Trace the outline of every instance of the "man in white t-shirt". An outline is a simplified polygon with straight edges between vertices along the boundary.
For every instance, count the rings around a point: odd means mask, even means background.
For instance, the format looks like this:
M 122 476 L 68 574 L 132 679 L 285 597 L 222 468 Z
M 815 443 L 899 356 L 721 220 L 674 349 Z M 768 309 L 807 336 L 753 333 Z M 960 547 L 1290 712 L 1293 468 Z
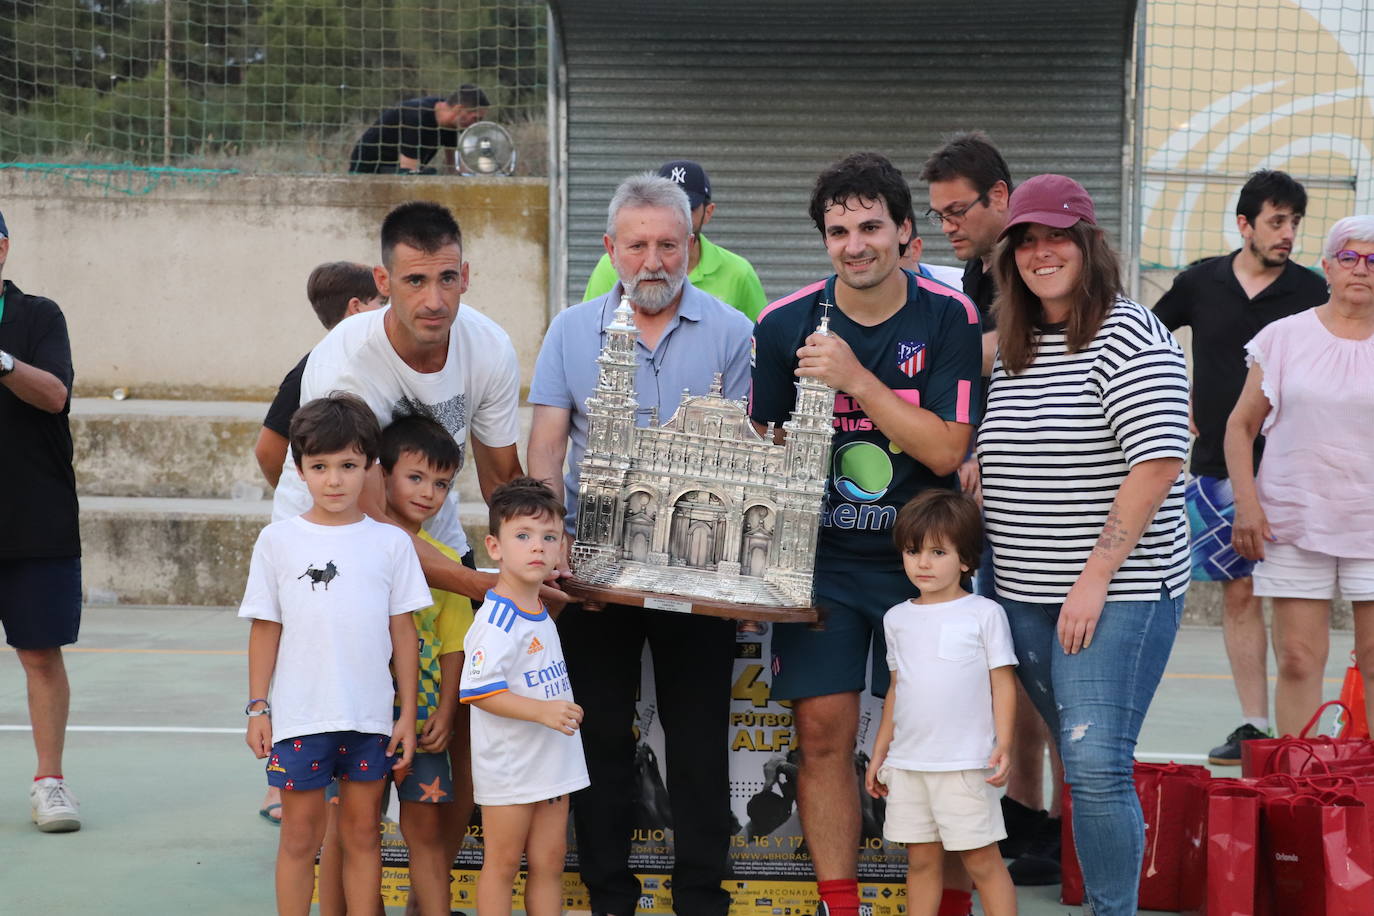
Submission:
M 432 202 L 414 201 L 393 208 L 381 228 L 382 265 L 373 269 L 379 292 L 391 300 L 387 308 L 350 317 L 334 328 L 310 354 L 301 384 L 301 403 L 341 390 L 360 395 L 384 427 L 398 417 L 419 413 L 434 418 L 454 437 L 465 460 L 468 439 L 484 499 L 497 486 L 522 474 L 517 454 L 519 367 L 509 336 L 492 320 L 459 302 L 469 283 L 469 267 L 463 256 L 461 229 L 449 210 Z M 416 537 L 414 541 L 429 585 L 480 600 L 495 577 L 459 565 Z M 471 554 L 459 518 L 457 489 L 427 526 L 430 534 L 462 555 Z M 274 521 L 302 513 L 310 504 L 290 456 L 274 497 Z M 375 520 L 386 521 L 381 474 L 374 466 L 360 504 Z

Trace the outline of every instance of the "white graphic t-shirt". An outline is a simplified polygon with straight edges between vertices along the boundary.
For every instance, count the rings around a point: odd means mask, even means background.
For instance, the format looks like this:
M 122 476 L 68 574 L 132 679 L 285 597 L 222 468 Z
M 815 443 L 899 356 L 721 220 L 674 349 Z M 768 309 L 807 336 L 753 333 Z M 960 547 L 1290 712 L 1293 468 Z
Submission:
M 417 372 L 398 357 L 385 333 L 384 320 L 390 307 L 351 316 L 335 327 L 310 353 L 301 383 L 301 404 L 340 389 L 356 394 L 369 404 L 383 429 L 398 417 L 424 413 L 442 424 L 459 446 L 461 468 L 469 432 L 487 446 L 502 447 L 514 444 L 518 437 L 519 366 L 512 343 L 503 328 L 468 305 L 461 305 L 451 331 L 449 353 L 443 369 L 432 373 Z M 309 495 L 289 453 L 274 498 L 273 521 L 302 514 L 312 506 Z M 424 526 L 436 539 L 465 554 L 469 546 L 459 520 L 458 490 L 455 486 L 442 509 Z
M 494 591 L 489 591 L 464 641 L 465 663 L 460 686 L 460 701 L 467 703 L 507 691 L 533 700 L 574 700 L 555 623 L 542 605 L 537 614 L 529 613 Z M 474 797 L 479 805 L 514 805 L 546 800 L 589 786 L 580 731 L 569 736 L 539 723 L 499 716 L 473 706 L 471 713 L 471 748 Z
M 269 693 L 273 743 L 303 735 L 342 731 L 391 735 L 394 691 L 389 665 L 392 652 L 389 617 L 428 607 L 433 601 L 409 535 L 399 528 L 367 518 L 351 525 L 325 526 L 295 516 L 264 527 L 254 547 L 245 594 L 238 616 L 280 622 L 282 632 Z

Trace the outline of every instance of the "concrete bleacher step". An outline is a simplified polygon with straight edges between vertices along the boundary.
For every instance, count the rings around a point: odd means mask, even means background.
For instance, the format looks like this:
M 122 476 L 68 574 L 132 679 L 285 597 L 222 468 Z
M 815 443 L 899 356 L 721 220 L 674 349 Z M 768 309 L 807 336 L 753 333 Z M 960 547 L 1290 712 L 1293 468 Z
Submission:
M 79 398 L 72 401 L 71 423 L 74 440 L 78 491 L 81 495 L 269 499 L 272 494 L 258 467 L 253 451 L 268 405 L 264 403 L 224 401 L 220 402 Z M 481 501 L 475 473 L 468 466 L 458 477 L 460 497 L 466 502 Z M 520 450 L 527 440 L 531 409 L 522 407 Z
M 83 584 L 88 604 L 206 606 L 235 606 L 241 601 L 252 549 L 259 533 L 272 517 L 270 500 L 82 496 L 81 501 L 81 530 L 83 549 Z M 461 519 L 468 534 L 478 545 L 486 525 L 485 508 L 464 508 Z
M 88 603 L 196 606 L 233 606 L 241 599 L 252 547 L 261 528 L 271 520 L 271 492 L 257 466 L 253 453 L 266 403 L 136 400 L 74 399 L 71 415 L 83 545 L 83 583 Z M 462 522 L 479 555 L 487 521 L 475 474 L 470 467 L 458 477 L 463 504 Z

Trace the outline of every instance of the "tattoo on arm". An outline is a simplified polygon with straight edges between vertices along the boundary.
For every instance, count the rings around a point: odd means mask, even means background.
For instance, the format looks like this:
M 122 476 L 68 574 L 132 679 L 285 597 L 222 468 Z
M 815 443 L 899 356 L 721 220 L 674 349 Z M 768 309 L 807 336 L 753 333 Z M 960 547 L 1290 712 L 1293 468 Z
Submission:
M 1130 543 L 1129 533 L 1121 520 L 1118 508 L 1113 504 L 1101 533 L 1094 547 L 1092 552 L 1108 559 L 1115 559 L 1115 554 L 1122 546 Z

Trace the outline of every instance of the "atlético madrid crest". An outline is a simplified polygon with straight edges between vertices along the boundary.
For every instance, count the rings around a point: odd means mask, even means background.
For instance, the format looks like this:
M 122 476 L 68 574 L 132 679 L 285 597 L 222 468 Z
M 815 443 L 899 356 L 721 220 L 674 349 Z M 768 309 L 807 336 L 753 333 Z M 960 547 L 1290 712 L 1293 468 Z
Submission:
M 897 359 L 898 367 L 908 378 L 913 378 L 925 368 L 927 346 L 925 342 L 899 341 L 897 345 Z

